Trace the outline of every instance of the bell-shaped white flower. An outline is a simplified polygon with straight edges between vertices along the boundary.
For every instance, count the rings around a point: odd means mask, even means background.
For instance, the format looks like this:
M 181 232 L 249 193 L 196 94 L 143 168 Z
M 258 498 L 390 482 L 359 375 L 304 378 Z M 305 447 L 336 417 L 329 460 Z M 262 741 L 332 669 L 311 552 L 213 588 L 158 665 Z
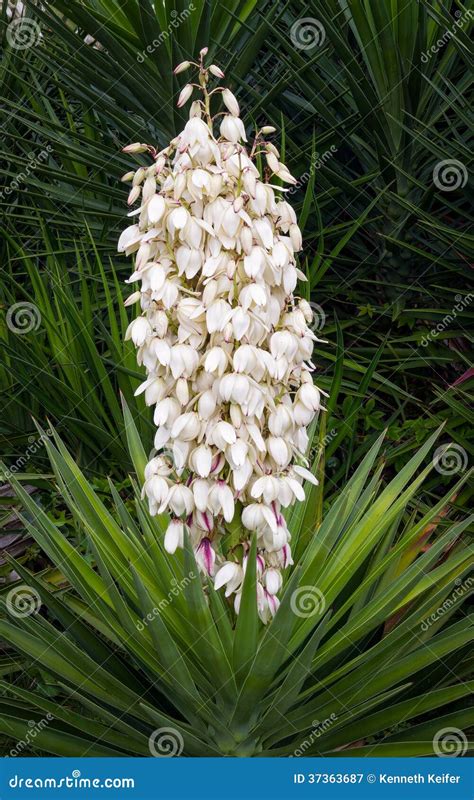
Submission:
M 165 550 L 172 555 L 178 548 L 182 548 L 184 543 L 184 525 L 182 521 L 178 519 L 172 519 L 165 533 L 164 544 Z
M 220 567 L 215 576 L 214 584 L 216 589 L 226 586 L 225 596 L 227 597 L 238 589 L 242 585 L 244 574 L 242 566 L 234 562 L 226 562 Z

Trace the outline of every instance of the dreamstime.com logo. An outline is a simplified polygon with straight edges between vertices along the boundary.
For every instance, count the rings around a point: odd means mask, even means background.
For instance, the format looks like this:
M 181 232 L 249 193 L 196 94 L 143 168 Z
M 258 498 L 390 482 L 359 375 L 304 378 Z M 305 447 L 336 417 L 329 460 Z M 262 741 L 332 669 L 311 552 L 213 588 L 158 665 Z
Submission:
M 299 617 L 304 618 L 310 617 L 316 615 L 321 616 L 324 612 L 326 605 L 324 594 L 317 587 L 309 586 L 301 586 L 292 593 L 290 601 L 290 606 L 294 614 Z
M 474 577 L 468 577 L 462 582 L 460 578 L 456 579 L 456 587 L 451 594 L 436 610 L 431 613 L 429 617 L 425 618 L 421 624 L 421 630 L 424 632 L 428 631 L 431 626 L 442 618 L 447 613 L 454 608 L 460 599 L 465 596 L 471 594 L 474 583 Z
M 152 756 L 160 758 L 179 757 L 183 751 L 184 747 L 184 740 L 180 732 L 174 728 L 168 727 L 164 727 L 156 730 L 149 736 L 149 749 Z
M 311 17 L 297 19 L 293 24 L 290 30 L 290 39 L 294 47 L 299 50 L 307 50 L 322 46 L 325 42 L 326 34 L 325 29 L 321 21 Z
M 24 469 L 33 455 L 34 456 L 44 446 L 49 437 L 51 437 L 53 433 L 52 429 L 48 429 L 45 431 L 40 433 L 39 436 L 30 435 L 28 438 L 28 445 L 23 454 L 19 456 L 13 464 L 3 471 L 2 477 L 9 480 L 11 476 Z
M 438 731 L 433 738 L 433 749 L 435 754 L 439 757 L 453 757 L 464 756 L 468 747 L 468 742 L 466 734 L 461 729 L 454 727 L 446 727 Z
M 36 738 L 48 725 L 54 718 L 52 714 L 48 712 L 45 717 L 38 721 L 30 720 L 28 722 L 28 729 L 24 737 L 18 741 L 14 748 L 13 747 L 5 757 L 16 757 L 22 754 L 27 748 L 35 746 Z
M 32 587 L 25 584 L 14 586 L 7 594 L 5 603 L 7 612 L 12 616 L 19 618 L 25 617 L 38 613 L 41 607 L 41 599 L 39 593 Z
M 135 782 L 134 778 L 115 777 L 95 778 L 82 777 L 80 770 L 74 769 L 70 775 L 59 778 L 51 777 L 26 777 L 15 775 L 9 779 L 8 786 L 13 789 L 87 789 L 135 789 Z
M 47 162 L 50 154 L 53 152 L 53 148 L 51 144 L 47 144 L 39 153 L 31 152 L 26 155 L 28 160 L 23 170 L 17 173 L 9 185 L 5 186 L 3 190 L 0 193 L 0 201 L 17 191 L 21 185 L 27 183 L 30 177 L 40 165 Z
M 458 315 L 470 305 L 474 298 L 473 293 L 469 293 L 466 295 L 456 294 L 454 298 L 456 302 L 450 312 L 443 317 L 441 321 L 436 324 L 427 334 L 423 336 L 420 343 L 422 347 L 428 346 L 432 341 L 437 339 L 445 330 L 449 328 L 456 319 Z
M 443 33 L 431 47 L 428 51 L 424 52 L 421 57 L 421 62 L 424 64 L 428 63 L 433 56 L 440 52 L 441 49 L 452 39 L 457 35 L 458 31 L 464 27 L 469 22 L 473 19 L 474 14 L 474 10 L 471 9 L 463 14 L 460 10 L 455 10 L 455 20 L 450 28 L 446 29 Z
M 179 583 L 175 577 L 171 581 L 171 585 L 172 587 L 168 593 L 167 597 L 164 598 L 143 618 L 135 623 L 138 631 L 143 631 L 150 621 L 151 623 L 154 618 L 161 615 L 165 608 L 167 608 L 173 601 L 191 582 L 196 577 L 194 572 L 190 571 Z
M 6 39 L 11 48 L 18 50 L 25 50 L 37 45 L 40 41 L 42 36 L 40 26 L 38 22 L 30 18 L 18 17 L 10 22 L 7 27 L 6 34 Z
M 307 750 L 311 747 L 314 742 L 330 729 L 337 720 L 337 715 L 333 712 L 328 718 L 322 721 L 316 720 L 312 720 L 312 729 L 309 735 L 289 757 L 300 757 L 304 755 Z
M 309 169 L 302 174 L 295 185 L 291 186 L 287 192 L 287 196 L 291 196 L 306 185 L 315 172 L 319 170 L 338 152 L 338 148 L 334 145 L 332 145 L 322 153 L 314 156 L 311 161 Z
M 461 445 L 454 443 L 447 445 L 442 445 L 436 449 L 433 455 L 433 464 L 436 471 L 445 476 L 450 476 L 465 471 L 468 465 L 468 456 L 466 451 Z
M 310 301 L 309 305 L 310 305 L 313 315 L 313 317 L 310 324 L 310 328 L 315 334 L 319 332 L 324 328 L 326 321 L 326 314 L 322 306 L 315 302 Z
M 6 323 L 9 330 L 15 334 L 24 335 L 39 329 L 41 322 L 41 314 L 37 306 L 32 303 L 21 301 L 10 306 L 7 311 L 6 318 Z
M 175 10 L 170 11 L 170 15 L 171 19 L 166 30 L 161 31 L 158 37 L 153 40 L 145 49 L 137 55 L 137 62 L 142 63 L 151 55 L 164 43 L 174 35 L 174 31 L 179 28 L 184 21 L 188 19 L 191 14 L 196 10 L 196 6 L 191 2 L 188 6 L 179 13 Z
M 451 192 L 465 187 L 468 179 L 468 173 L 467 169 L 463 163 L 456 159 L 447 159 L 441 161 L 436 164 L 433 170 L 433 182 L 438 189 L 444 192 Z

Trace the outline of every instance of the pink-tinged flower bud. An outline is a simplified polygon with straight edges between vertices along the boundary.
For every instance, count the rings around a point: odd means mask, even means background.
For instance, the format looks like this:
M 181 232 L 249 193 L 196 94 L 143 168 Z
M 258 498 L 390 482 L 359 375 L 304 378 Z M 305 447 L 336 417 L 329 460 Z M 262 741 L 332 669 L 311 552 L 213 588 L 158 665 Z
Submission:
M 140 196 L 141 192 L 141 188 L 138 186 L 133 186 L 129 194 L 127 199 L 127 203 L 128 205 L 132 205 Z
M 196 549 L 195 553 L 196 561 L 201 570 L 211 576 L 214 574 L 215 559 L 216 555 L 209 538 L 204 537 Z
M 173 73 L 176 75 L 188 69 L 190 65 L 190 61 L 184 61 L 180 63 L 174 68 Z
M 208 51 L 209 48 L 207 46 L 201 49 L 199 54 L 201 59 L 205 57 L 207 55 Z
M 193 92 L 193 86 L 190 84 L 186 84 L 180 93 L 178 98 L 177 105 L 178 108 L 182 107 L 187 101 L 191 96 Z
M 224 78 L 225 76 L 224 72 L 217 66 L 213 64 L 211 64 L 208 68 L 211 73 L 215 76 L 219 78 Z
M 134 154 L 147 152 L 148 146 L 144 144 L 138 143 L 133 143 L 128 145 L 127 145 L 122 148 L 122 152 L 127 153 L 134 153 Z
M 141 291 L 137 291 L 133 293 L 124 301 L 124 307 L 128 307 L 135 304 L 135 303 L 139 301 L 141 296 Z
M 120 178 L 121 182 L 128 182 L 132 180 L 133 180 L 135 173 L 132 171 L 126 173 Z

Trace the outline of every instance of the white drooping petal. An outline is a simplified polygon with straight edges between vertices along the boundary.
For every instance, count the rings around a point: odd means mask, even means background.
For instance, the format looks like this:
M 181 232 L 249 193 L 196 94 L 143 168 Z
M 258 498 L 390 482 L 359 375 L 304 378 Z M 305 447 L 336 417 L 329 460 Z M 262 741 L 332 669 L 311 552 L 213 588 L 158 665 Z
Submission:
M 212 449 L 205 444 L 201 444 L 198 448 L 195 449 L 190 459 L 190 465 L 200 477 L 207 478 L 210 473 L 212 465 Z
M 164 546 L 166 551 L 173 555 L 178 547 L 183 547 L 184 539 L 184 526 L 181 520 L 175 519 L 170 522 L 166 531 L 164 541 Z
M 243 569 L 239 564 L 232 562 L 227 562 L 217 571 L 215 578 L 214 585 L 217 590 L 221 588 L 227 584 L 225 595 L 227 597 L 235 591 L 241 584 L 243 580 Z
M 153 195 L 147 205 L 147 211 L 148 219 L 150 223 L 156 223 L 160 221 L 164 214 L 166 210 L 166 203 L 163 197 L 158 194 Z
M 123 252 L 135 245 L 139 243 L 141 239 L 141 234 L 138 225 L 132 225 L 124 230 L 121 235 L 118 242 L 117 248 L 118 252 Z
M 210 488 L 209 482 L 203 479 L 198 479 L 193 482 L 193 490 L 194 500 L 197 508 L 202 512 L 206 510 L 208 506 L 208 500 Z
M 298 465 L 293 465 L 293 471 L 314 485 L 318 485 L 318 481 L 316 477 L 307 469 L 303 467 Z

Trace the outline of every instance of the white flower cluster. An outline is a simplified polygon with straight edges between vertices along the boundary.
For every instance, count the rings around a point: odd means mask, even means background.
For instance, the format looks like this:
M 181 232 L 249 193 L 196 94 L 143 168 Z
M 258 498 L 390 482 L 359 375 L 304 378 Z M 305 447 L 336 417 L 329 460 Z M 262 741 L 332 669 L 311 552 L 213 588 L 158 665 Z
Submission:
M 135 271 L 128 282 L 140 282 L 142 287 L 127 300 L 127 305 L 140 302 L 142 313 L 130 324 L 127 334 L 138 348 L 138 363 L 147 369 L 147 378 L 137 392 L 144 392 L 146 403 L 154 406 L 156 456 L 146 466 L 144 489 L 152 514 L 168 512 L 171 517 L 163 545 L 170 554 L 183 545 L 185 529 L 191 537 L 199 567 L 213 577 L 216 589 L 226 585 L 226 596 L 233 594 L 237 613 L 252 531 L 257 535 L 258 608 L 262 620 L 266 623 L 277 610 L 282 568 L 291 564 L 290 535 L 281 510 L 304 498 L 303 480 L 316 481 L 304 464 L 308 440 L 307 427 L 320 407 L 320 392 L 313 383 L 311 357 L 315 336 L 308 326 L 313 314 L 307 301 L 292 296 L 298 280 L 306 278 L 295 266 L 295 253 L 301 249 L 301 235 L 293 208 L 278 196 L 286 189 L 268 182 L 271 173 L 287 184 L 296 182 L 279 159 L 278 150 L 264 138 L 275 130 L 267 125 L 258 131 L 250 154 L 243 143 L 247 141 L 236 98 L 228 89 L 206 87 L 211 76 L 224 77 L 218 66 L 203 66 L 204 48 L 199 63 L 183 62 L 175 72 L 197 66 L 199 83 L 184 86 L 177 105 L 183 105 L 197 87 L 204 99 L 193 102 L 185 129 L 160 153 L 141 143 L 127 146 L 125 152 L 150 152 L 155 163 L 123 176 L 133 183 L 128 203 L 140 200 L 140 207 L 130 215 L 139 219 L 121 234 L 118 251 L 135 255 Z M 214 96 L 221 97 L 229 113 L 220 114 L 220 135 L 215 136 L 209 107 Z M 262 180 L 254 160 L 259 155 L 267 160 L 266 180 Z

